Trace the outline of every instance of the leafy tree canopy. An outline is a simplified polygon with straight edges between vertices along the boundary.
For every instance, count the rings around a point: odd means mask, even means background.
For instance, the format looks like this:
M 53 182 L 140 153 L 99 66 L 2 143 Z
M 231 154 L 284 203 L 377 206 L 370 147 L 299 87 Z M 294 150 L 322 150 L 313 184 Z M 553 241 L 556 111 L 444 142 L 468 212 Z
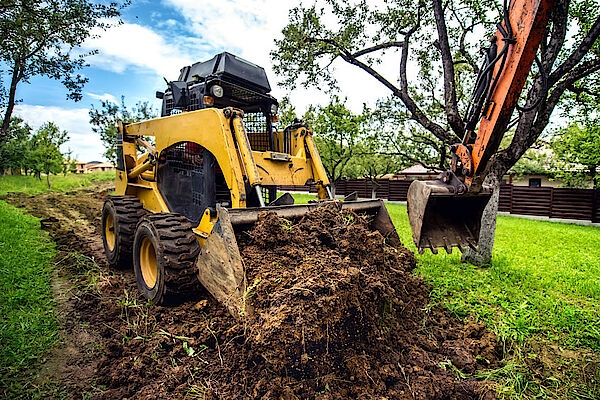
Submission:
M 339 62 L 350 63 L 390 90 L 398 107 L 402 134 L 412 131 L 434 140 L 428 145 L 431 150 L 462 140 L 465 122 L 463 117 L 474 79 L 479 70 L 480 49 L 487 47 L 490 35 L 494 32 L 502 9 L 502 2 L 494 0 L 477 1 L 465 0 L 388 0 L 375 4 L 362 0 L 350 2 L 338 0 L 322 0 L 308 6 L 295 7 L 289 13 L 289 23 L 282 31 L 283 37 L 276 41 L 276 49 L 271 53 L 275 71 L 283 77 L 283 84 L 290 88 L 300 85 L 331 88 L 337 84 L 334 66 Z M 556 0 L 539 51 L 542 66 L 548 79 L 544 86 L 543 74 L 536 73 L 531 76 L 528 88 L 523 93 L 522 104 L 536 107 L 515 115 L 513 136 L 510 145 L 493 157 L 486 172 L 500 178 L 542 134 L 555 108 L 568 102 L 571 107 L 578 104 L 570 100 L 600 98 L 600 45 L 597 40 L 600 33 L 600 3 L 596 0 Z M 385 76 L 379 72 L 379 62 L 384 52 L 393 52 L 398 56 L 399 76 Z M 391 145 L 405 140 L 391 138 Z M 442 162 L 447 156 L 438 153 Z
M 0 105 L 4 110 L 4 117 L 0 135 L 0 141 L 4 140 L 8 130 L 13 109 L 16 102 L 16 89 L 21 82 L 28 82 L 30 78 L 40 75 L 61 81 L 68 91 L 67 98 L 77 101 L 81 99 L 82 88 L 88 79 L 77 72 L 85 65 L 85 54 L 79 54 L 76 50 L 91 34 L 93 28 L 106 29 L 109 25 L 108 19 L 120 16 L 120 10 L 128 4 L 128 0 L 120 6 L 117 2 L 96 2 L 88 0 L 1 0 L 0 5 L 0 91 L 0 96 L 4 101 Z
M 338 96 L 334 96 L 329 104 L 325 106 L 310 106 L 303 118 L 311 127 L 315 133 L 315 139 L 320 155 L 329 178 L 334 182 L 343 177 L 347 171 L 347 166 L 353 158 L 359 156 L 357 145 L 364 135 L 366 119 L 364 115 L 352 113 Z
M 561 179 L 569 186 L 581 186 L 585 187 L 591 179 L 595 188 L 600 188 L 600 119 L 595 119 L 587 119 L 580 123 L 573 123 L 566 128 L 560 131 L 551 144 L 551 146 L 558 159 L 557 177 Z
M 21 119 L 16 117 L 13 117 L 9 126 L 7 136 L 5 141 L 0 142 L 0 176 L 5 172 L 3 171 L 10 169 L 13 171 L 17 171 L 28 168 L 27 159 L 30 145 L 29 141 L 31 132 L 31 127 Z
M 38 173 L 42 172 L 46 174 L 48 187 L 50 187 L 49 177 L 50 173 L 57 174 L 63 172 L 65 165 L 65 161 L 64 156 L 60 149 L 61 145 L 67 142 L 68 136 L 66 131 L 61 131 L 53 122 L 48 122 L 41 126 L 31 139 L 31 150 L 29 154 L 29 162 L 31 169 Z
M 135 107 L 130 109 L 126 107 L 124 95 L 121 97 L 121 105 L 102 100 L 99 109 L 92 107 L 89 113 L 92 130 L 99 135 L 105 147 L 105 151 L 104 156 L 116 165 L 116 148 L 118 128 L 118 122 L 130 123 L 153 118 L 157 116 L 156 112 L 148 102 L 138 102 Z

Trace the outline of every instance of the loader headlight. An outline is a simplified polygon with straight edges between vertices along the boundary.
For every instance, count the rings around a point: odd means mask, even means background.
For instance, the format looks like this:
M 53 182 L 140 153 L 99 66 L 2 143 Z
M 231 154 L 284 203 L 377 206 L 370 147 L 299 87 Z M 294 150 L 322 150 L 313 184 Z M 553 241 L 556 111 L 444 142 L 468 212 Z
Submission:
M 218 85 L 214 85 L 211 89 L 212 94 L 216 97 L 219 98 L 223 97 L 224 92 L 222 87 Z
M 271 115 L 276 115 L 278 110 L 278 106 L 276 104 L 272 104 L 270 109 Z

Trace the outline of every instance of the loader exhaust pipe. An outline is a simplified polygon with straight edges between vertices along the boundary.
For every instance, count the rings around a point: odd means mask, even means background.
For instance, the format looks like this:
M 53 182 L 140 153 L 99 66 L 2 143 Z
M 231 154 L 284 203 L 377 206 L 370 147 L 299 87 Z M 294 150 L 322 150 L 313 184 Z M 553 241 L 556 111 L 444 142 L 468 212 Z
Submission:
M 450 183 L 444 183 L 441 179 L 431 181 L 413 181 L 409 188 L 407 198 L 409 221 L 412 229 L 414 242 L 421 255 L 427 247 L 436 255 L 440 247 L 445 249 L 447 253 L 451 253 L 454 246 L 462 250 L 468 247 L 475 249 L 477 245 L 481 226 L 481 219 L 485 208 L 491 197 L 492 188 L 484 187 L 478 192 L 472 192 L 466 191 L 461 193 L 457 190 L 457 186 Z

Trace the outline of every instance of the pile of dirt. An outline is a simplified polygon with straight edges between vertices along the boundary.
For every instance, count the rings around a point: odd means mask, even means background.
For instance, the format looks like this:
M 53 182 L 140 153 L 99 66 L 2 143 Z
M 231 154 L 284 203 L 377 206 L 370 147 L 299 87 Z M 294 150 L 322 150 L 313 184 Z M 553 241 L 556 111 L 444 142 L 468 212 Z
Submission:
M 239 233 L 238 239 L 247 271 L 249 289 L 246 297 L 249 311 L 241 321 L 233 318 L 205 292 L 180 305 L 165 307 L 150 305 L 139 295 L 132 272 L 100 270 L 83 271 L 69 278 L 76 283 L 62 299 L 70 304 L 63 325 L 74 328 L 63 333 L 65 343 L 73 340 L 68 337 L 86 331 L 91 341 L 63 361 L 66 366 L 80 366 L 81 374 L 74 373 L 74 368 L 57 368 L 71 373 L 56 376 L 71 398 L 127 398 L 150 399 L 175 398 L 237 399 L 252 398 L 293 398 L 462 399 L 495 398 L 490 385 L 467 377 L 478 370 L 496 365 L 499 353 L 496 338 L 479 324 L 459 321 L 444 311 L 428 305 L 429 285 L 411 274 L 416 262 L 409 250 L 388 246 L 380 234 L 369 229 L 368 220 L 351 212 L 341 212 L 334 207 L 322 207 L 294 223 L 265 212 L 252 230 Z M 81 252 L 101 262 L 100 211 L 108 188 L 100 187 L 93 191 L 78 191 L 70 195 L 10 196 L 5 200 L 29 209 L 37 217 L 49 219 L 45 225 L 62 249 Z
M 403 247 L 390 247 L 379 232 L 371 230 L 367 219 L 350 211 L 341 211 L 331 205 L 317 209 L 296 223 L 279 218 L 273 213 L 265 213 L 252 231 L 240 236 L 239 240 L 250 286 L 251 303 L 255 311 L 248 321 L 248 341 L 252 352 L 263 358 L 266 369 L 258 385 L 260 393 L 278 396 L 293 388 L 292 393 L 307 399 L 324 392 L 323 398 L 404 398 L 411 399 L 476 398 L 485 396 L 486 384 L 474 380 L 457 378 L 457 370 L 468 375 L 497 361 L 496 338 L 482 326 L 474 323 L 463 324 L 439 310 L 427 310 L 429 288 L 422 280 L 411 275 L 416 263 L 412 253 Z M 282 380 L 273 386 L 274 377 Z

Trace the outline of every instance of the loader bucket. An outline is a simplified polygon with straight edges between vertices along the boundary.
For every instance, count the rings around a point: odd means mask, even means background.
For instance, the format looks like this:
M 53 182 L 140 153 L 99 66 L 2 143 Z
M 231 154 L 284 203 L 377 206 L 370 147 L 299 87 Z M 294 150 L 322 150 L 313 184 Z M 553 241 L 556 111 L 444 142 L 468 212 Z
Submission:
M 256 208 L 243 208 L 233 209 L 217 208 L 219 216 L 213 228 L 212 232 L 208 237 L 197 260 L 198 276 L 201 283 L 217 300 L 223 304 L 234 317 L 239 318 L 252 313 L 245 300 L 247 285 L 244 266 L 237 243 L 234 230 L 249 228 L 258 221 L 259 214 L 268 211 L 274 211 L 278 216 L 288 219 L 298 219 L 315 209 L 325 202 L 319 202 L 311 204 L 272 206 Z M 359 214 L 372 215 L 371 228 L 380 232 L 391 246 L 398 246 L 400 243 L 398 235 L 385 206 L 382 200 L 369 200 L 348 202 L 326 201 L 334 204 L 342 210 L 351 210 Z
M 409 221 L 412 229 L 414 242 L 421 255 L 426 248 L 430 248 L 433 253 L 437 254 L 437 248 L 442 247 L 448 253 L 452 253 L 452 247 L 458 247 L 461 251 L 467 247 L 476 248 L 478 241 L 483 212 L 491 196 L 491 190 L 486 188 L 477 193 L 455 194 L 455 189 L 452 185 L 446 184 L 439 180 L 432 181 L 413 181 L 409 188 L 407 198 Z
M 219 302 L 223 304 L 234 317 L 239 317 L 251 310 L 246 310 L 243 298 L 246 291 L 246 278 L 243 264 L 228 211 L 227 209 L 217 206 L 219 216 L 198 257 L 196 263 L 199 281 Z

